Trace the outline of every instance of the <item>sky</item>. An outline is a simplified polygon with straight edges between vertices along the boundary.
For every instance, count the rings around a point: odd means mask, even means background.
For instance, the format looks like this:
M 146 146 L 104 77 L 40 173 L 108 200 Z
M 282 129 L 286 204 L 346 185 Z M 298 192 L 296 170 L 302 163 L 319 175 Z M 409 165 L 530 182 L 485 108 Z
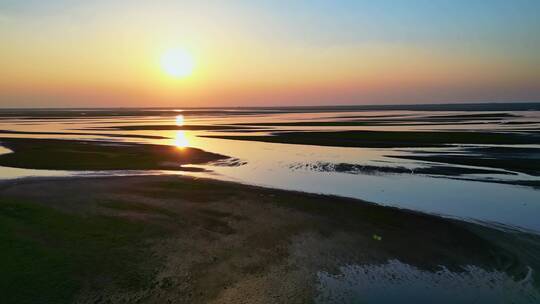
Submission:
M 368 0 L 254 1 L 247 0 L 169 1 L 90 1 L 0 0 L 0 107 L 197 107 L 327 105 L 473 102 L 540 102 L 540 0 Z M 176 68 L 171 49 L 188 55 L 189 70 L 171 73 Z

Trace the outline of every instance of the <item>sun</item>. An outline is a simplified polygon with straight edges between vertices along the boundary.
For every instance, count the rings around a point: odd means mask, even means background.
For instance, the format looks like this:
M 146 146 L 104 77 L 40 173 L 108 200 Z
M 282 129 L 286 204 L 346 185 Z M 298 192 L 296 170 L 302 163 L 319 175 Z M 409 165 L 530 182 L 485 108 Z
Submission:
M 183 49 L 170 49 L 163 53 L 160 60 L 161 66 L 165 73 L 172 77 L 179 78 L 190 76 L 193 72 L 195 68 L 195 61 L 193 57 L 187 50 Z

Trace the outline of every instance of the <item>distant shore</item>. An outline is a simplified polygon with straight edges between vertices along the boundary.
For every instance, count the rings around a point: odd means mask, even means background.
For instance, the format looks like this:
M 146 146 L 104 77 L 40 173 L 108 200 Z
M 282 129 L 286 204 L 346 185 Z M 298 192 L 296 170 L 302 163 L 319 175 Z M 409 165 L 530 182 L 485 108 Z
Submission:
M 324 111 L 334 112 L 335 111 L 399 111 L 403 110 L 418 111 L 540 111 L 540 102 L 465 102 L 459 103 L 387 104 L 328 105 L 282 106 L 235 106 L 213 107 L 26 107 L 22 108 L 12 107 L 8 107 L 0 108 L 0 117 L 8 117 L 21 116 L 21 113 L 31 116 L 42 116 L 46 117 L 53 116 L 83 116 L 87 117 L 98 116 L 117 116 L 137 114 L 138 115 L 170 115 L 179 114 L 175 110 L 182 109 L 183 115 L 206 113 L 212 114 L 227 111 L 230 115 L 235 113 L 229 111 L 247 111 L 252 114 L 271 111 L 289 111 L 294 112 L 298 111 L 305 112 L 310 110 L 319 112 Z

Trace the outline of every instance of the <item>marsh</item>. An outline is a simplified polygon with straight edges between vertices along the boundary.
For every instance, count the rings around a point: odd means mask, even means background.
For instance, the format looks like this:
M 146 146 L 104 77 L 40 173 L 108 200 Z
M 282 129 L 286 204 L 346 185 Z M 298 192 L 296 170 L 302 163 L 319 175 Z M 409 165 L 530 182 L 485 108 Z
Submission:
M 539 111 L 477 111 L 418 111 L 328 108 L 190 110 L 181 112 L 170 110 L 94 110 L 88 116 L 85 111 L 1 111 L 0 191 L 3 259 L 6 271 L 1 292 L 10 303 L 33 303 L 38 299 L 56 303 L 132 302 L 159 303 L 226 303 L 242 301 L 264 303 L 353 302 L 360 298 L 379 303 L 392 303 L 405 293 L 417 296 L 417 303 L 466 301 L 473 294 L 483 301 L 533 303 L 538 300 L 540 192 L 538 186 L 539 138 L 535 132 L 521 130 L 540 126 Z M 441 277 L 441 285 L 431 285 L 429 277 Z M 460 285 L 449 293 L 446 284 Z M 495 292 L 504 288 L 505 296 Z

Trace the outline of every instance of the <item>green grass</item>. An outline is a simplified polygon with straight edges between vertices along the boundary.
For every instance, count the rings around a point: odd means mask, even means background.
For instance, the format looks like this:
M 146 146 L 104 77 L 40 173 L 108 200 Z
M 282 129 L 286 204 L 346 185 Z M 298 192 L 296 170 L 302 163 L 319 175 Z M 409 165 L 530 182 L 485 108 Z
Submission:
M 157 264 L 150 259 L 144 242 L 149 238 L 158 236 L 160 229 L 155 226 L 99 215 L 86 216 L 65 213 L 48 207 L 24 202 L 9 202 L 0 200 L 0 292 L 3 303 L 71 303 L 82 287 L 98 290 L 113 286 L 120 289 L 135 290 L 146 287 L 152 274 L 150 270 Z
M 455 131 L 451 132 L 415 131 L 343 131 L 321 132 L 300 132 L 277 132 L 271 135 L 259 136 L 206 136 L 208 137 L 226 139 L 255 141 L 279 143 L 298 144 L 328 146 L 355 147 L 378 147 L 382 148 L 401 147 L 437 147 L 452 144 L 536 144 L 540 143 L 540 136 L 527 134 L 488 132 L 477 132 Z
M 181 164 L 197 164 L 227 158 L 226 156 L 208 152 L 194 148 L 184 148 L 180 150 L 173 146 L 128 143 L 114 144 L 106 142 L 67 140 L 47 139 L 0 138 L 2 145 L 14 151 L 14 153 L 0 155 L 0 166 L 35 169 L 70 170 L 156 170 L 160 169 L 173 170 L 179 170 Z
M 103 202 L 98 205 L 105 207 L 109 209 L 120 211 L 131 211 L 149 214 L 157 214 L 172 217 L 176 216 L 175 213 L 167 209 L 156 206 L 135 202 L 113 201 L 106 201 L 108 202 Z
M 59 181 L 24 181 L 11 183 L 0 195 L 11 195 L 0 200 L 0 303 L 73 303 L 83 287 L 106 300 L 111 299 L 108 289 L 116 295 L 126 291 L 141 291 L 141 300 L 163 299 L 155 295 L 173 277 L 185 278 L 182 272 L 158 281 L 155 274 L 166 266 L 160 263 L 171 253 L 179 264 L 189 268 L 190 281 L 184 281 L 195 294 L 202 290 L 209 299 L 221 292 L 231 276 L 244 279 L 247 271 L 257 273 L 277 263 L 274 259 L 286 257 L 288 245 L 298 233 L 313 233 L 325 237 L 345 233 L 356 239 L 351 263 L 394 259 L 432 271 L 443 265 L 454 271 L 460 271 L 463 265 L 474 265 L 487 269 L 501 270 L 519 279 L 525 277 L 528 265 L 535 270 L 534 279 L 538 283 L 538 235 L 524 235 L 515 240 L 513 234 L 454 220 L 377 205 L 350 199 L 262 188 L 209 180 L 157 176 L 88 179 L 63 179 Z M 59 196 L 44 192 L 39 203 L 15 198 L 24 196 L 31 189 L 72 189 Z M 160 246 L 168 240 L 174 242 L 175 246 L 186 241 L 195 244 L 188 250 L 172 251 Z M 170 285 L 161 295 L 173 294 L 188 299 L 182 285 Z M 62 208 L 65 203 L 72 203 L 71 213 L 48 207 L 53 205 Z M 216 263 L 199 263 L 196 257 L 205 256 Z M 85 197 L 84 204 L 98 208 L 79 208 L 80 196 Z M 254 233 L 250 230 L 260 227 L 259 223 L 268 223 L 268 227 Z M 252 256 L 265 262 L 251 264 Z M 152 252 L 164 254 L 160 260 Z M 151 215 L 143 219 L 133 215 Z M 100 191 L 111 194 L 105 198 Z

